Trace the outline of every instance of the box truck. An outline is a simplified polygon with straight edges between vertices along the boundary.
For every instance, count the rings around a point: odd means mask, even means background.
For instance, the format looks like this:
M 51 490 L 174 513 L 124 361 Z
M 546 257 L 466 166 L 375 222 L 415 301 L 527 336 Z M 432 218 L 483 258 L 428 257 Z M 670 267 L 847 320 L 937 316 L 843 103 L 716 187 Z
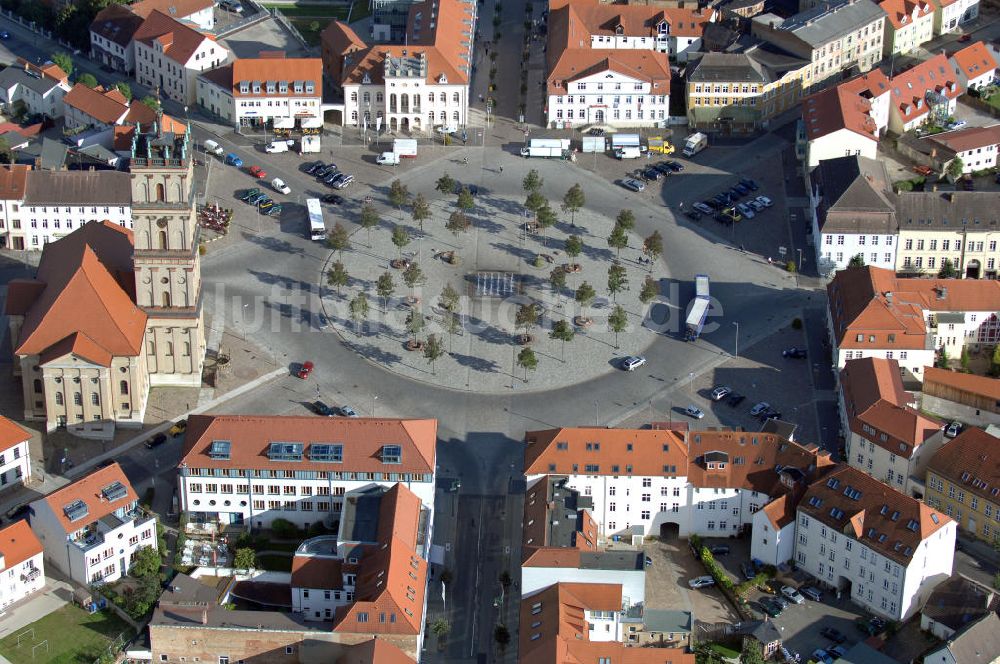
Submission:
M 697 340 L 703 329 L 711 304 L 709 288 L 710 288 L 709 277 L 703 273 L 695 276 L 696 296 L 691 305 L 686 321 L 686 327 L 685 340 L 690 341 Z
M 690 157 L 705 149 L 708 145 L 708 137 L 704 133 L 698 132 L 697 133 L 690 135 L 686 140 L 685 146 L 683 150 L 683 156 Z
M 570 139 L 532 139 L 528 144 L 521 148 L 520 152 L 521 156 L 528 158 L 533 157 L 548 158 L 567 159 L 569 155 Z
M 376 159 L 376 163 L 380 165 L 398 165 L 401 158 L 417 157 L 418 148 L 417 139 L 394 139 L 393 144 L 393 150 L 381 153 Z
M 667 155 L 672 155 L 675 151 L 675 147 L 667 140 L 660 136 L 654 136 L 648 138 L 648 150 L 651 152 Z

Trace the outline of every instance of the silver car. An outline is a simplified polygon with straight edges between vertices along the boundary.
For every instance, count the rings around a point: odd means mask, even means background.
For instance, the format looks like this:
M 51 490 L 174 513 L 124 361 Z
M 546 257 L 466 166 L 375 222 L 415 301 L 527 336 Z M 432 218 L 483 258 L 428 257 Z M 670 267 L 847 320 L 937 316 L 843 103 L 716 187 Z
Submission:
M 623 359 L 622 366 L 625 371 L 633 371 L 646 363 L 646 358 L 641 356 L 630 356 Z
M 645 187 L 644 183 L 636 179 L 632 178 L 625 178 L 621 181 L 623 186 L 636 192 L 640 192 L 644 191 Z
M 695 589 L 706 587 L 714 586 L 715 584 L 713 577 L 705 575 L 707 576 L 700 576 L 689 580 L 688 584 L 690 588 Z
M 693 405 L 689 405 L 685 407 L 684 412 L 687 415 L 695 419 L 701 419 L 705 416 L 704 412 L 700 409 Z

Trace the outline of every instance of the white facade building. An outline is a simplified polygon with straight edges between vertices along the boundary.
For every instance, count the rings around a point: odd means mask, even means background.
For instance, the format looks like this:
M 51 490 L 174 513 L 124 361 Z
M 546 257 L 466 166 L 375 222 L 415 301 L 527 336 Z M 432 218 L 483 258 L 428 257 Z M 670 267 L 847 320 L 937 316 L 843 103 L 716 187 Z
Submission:
M 669 114 L 669 67 L 664 70 L 657 67 L 667 61 L 663 58 L 657 58 L 655 52 L 625 51 L 614 53 L 603 51 L 587 51 L 598 60 L 607 63 L 607 68 L 588 75 L 568 80 L 550 77 L 547 120 L 550 125 L 566 127 L 593 124 L 607 124 L 615 126 L 662 126 Z M 638 76 L 634 73 L 637 67 L 657 73 L 653 77 Z
M 0 103 L 3 109 L 9 113 L 15 109 L 16 104 L 21 103 L 29 114 L 41 114 L 51 118 L 59 118 L 64 114 L 63 99 L 71 87 L 68 81 L 68 76 L 57 66 L 51 63 L 40 66 L 19 59 L 18 64 L 10 66 L 0 72 Z
M 921 608 L 935 586 L 951 576 L 957 524 L 952 519 L 920 502 L 897 492 L 854 468 L 842 466 L 811 486 L 798 505 L 795 551 L 795 561 L 798 566 L 823 584 L 836 588 L 867 609 L 894 621 L 906 620 Z
M 276 53 L 274 57 L 243 58 L 200 75 L 197 80 L 198 104 L 211 113 L 221 117 L 235 126 L 271 124 L 276 128 L 293 128 L 297 122 L 302 127 L 321 126 L 323 121 L 322 102 L 322 61 L 318 58 L 284 58 L 282 53 Z
M 31 433 L 5 417 L 0 417 L 0 490 L 25 484 L 31 479 L 31 463 L 29 445 L 32 436 Z
M 400 482 L 426 505 L 433 505 L 435 464 L 436 422 L 432 420 L 409 420 L 249 416 L 192 416 L 189 421 L 178 477 L 179 506 L 196 522 L 264 528 L 279 517 L 305 528 L 318 522 L 339 521 L 346 494 L 376 484 L 387 487 Z
M 14 604 L 36 592 L 43 590 L 45 583 L 43 547 L 26 520 L 20 519 L 0 530 L 0 609 L 6 610 Z
M 936 6 L 935 17 L 935 34 L 944 34 L 956 31 L 961 25 L 975 19 L 979 13 L 979 0 L 932 0 Z
M 126 575 L 140 548 L 148 547 L 157 548 L 156 519 L 146 514 L 138 505 L 138 497 L 118 463 L 98 470 L 31 503 L 30 526 L 43 544 L 47 561 L 74 581 L 85 586 L 116 581 Z

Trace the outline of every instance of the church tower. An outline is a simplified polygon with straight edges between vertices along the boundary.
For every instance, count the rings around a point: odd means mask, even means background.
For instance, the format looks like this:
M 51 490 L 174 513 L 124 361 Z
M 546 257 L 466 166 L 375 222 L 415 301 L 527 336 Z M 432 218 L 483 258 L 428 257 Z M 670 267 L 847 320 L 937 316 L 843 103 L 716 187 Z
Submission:
M 151 386 L 200 386 L 205 352 L 205 342 L 201 290 L 201 280 L 194 189 L 193 146 L 190 128 L 160 113 L 155 122 L 142 126 L 137 125 L 132 144 L 131 174 L 136 302 L 148 315 L 144 347 Z

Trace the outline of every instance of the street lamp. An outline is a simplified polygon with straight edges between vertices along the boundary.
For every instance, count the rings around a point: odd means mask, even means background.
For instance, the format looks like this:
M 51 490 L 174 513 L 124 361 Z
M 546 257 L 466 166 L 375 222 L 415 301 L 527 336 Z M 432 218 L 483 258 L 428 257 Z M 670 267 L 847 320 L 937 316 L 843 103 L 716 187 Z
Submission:
M 600 421 L 599 412 L 599 402 L 595 400 L 593 404 L 595 408 L 595 426 L 599 426 Z
M 735 343 L 735 349 L 734 358 L 738 358 L 738 353 L 739 331 L 739 325 L 738 321 L 734 321 L 733 324 L 736 328 Z
M 692 389 L 693 381 L 693 372 L 689 372 L 689 392 L 692 398 L 693 398 L 693 387 Z
M 242 329 L 242 337 L 245 342 L 246 338 L 246 310 L 250 303 L 246 303 L 242 305 L 242 313 L 241 317 Z
M 373 419 L 376 415 L 376 410 L 375 412 L 377 398 L 378 399 L 378 395 L 373 393 L 372 398 L 372 402 L 371 411 Z

